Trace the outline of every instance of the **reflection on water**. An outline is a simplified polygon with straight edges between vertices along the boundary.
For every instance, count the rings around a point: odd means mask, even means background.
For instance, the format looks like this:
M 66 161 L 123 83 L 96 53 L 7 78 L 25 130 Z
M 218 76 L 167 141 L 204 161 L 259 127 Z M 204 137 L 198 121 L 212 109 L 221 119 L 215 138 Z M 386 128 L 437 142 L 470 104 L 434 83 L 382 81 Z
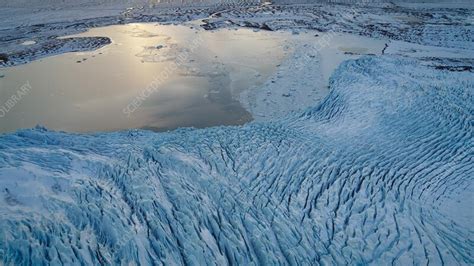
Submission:
M 0 70 L 0 100 L 2 105 L 27 82 L 32 88 L 0 120 L 0 132 L 7 132 L 40 124 L 52 129 L 81 132 L 88 131 L 106 131 L 133 128 L 145 128 L 161 130 L 187 126 L 204 127 L 208 126 L 238 124 L 251 120 L 251 116 L 234 100 L 241 91 L 263 83 L 283 58 L 282 39 L 275 34 L 245 30 L 227 30 L 208 32 L 181 26 L 168 26 L 149 24 L 130 24 L 93 29 L 77 36 L 106 36 L 112 38 L 113 44 L 93 52 L 65 54 L 48 58 L 25 65 Z

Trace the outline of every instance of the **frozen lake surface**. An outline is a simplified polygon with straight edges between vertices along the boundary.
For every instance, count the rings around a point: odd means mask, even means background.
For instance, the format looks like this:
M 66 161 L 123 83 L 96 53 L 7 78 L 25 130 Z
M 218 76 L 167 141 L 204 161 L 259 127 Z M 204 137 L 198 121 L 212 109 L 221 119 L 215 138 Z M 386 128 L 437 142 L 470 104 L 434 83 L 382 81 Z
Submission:
M 242 90 L 261 85 L 274 71 L 285 55 L 282 46 L 283 39 L 277 33 L 257 32 L 248 29 L 207 31 L 181 26 L 134 23 L 92 29 L 88 32 L 69 37 L 89 37 L 102 36 L 110 38 L 113 43 L 95 51 L 68 53 L 43 59 L 24 65 L 0 69 L 0 99 L 8 99 L 17 94 L 26 86 L 30 88 L 15 104 L 2 119 L 0 132 L 8 132 L 23 128 L 30 128 L 40 124 L 52 129 L 78 132 L 99 131 L 108 131 L 132 128 L 146 128 L 160 131 L 182 127 L 200 127 L 241 124 L 249 121 L 253 118 L 235 99 Z

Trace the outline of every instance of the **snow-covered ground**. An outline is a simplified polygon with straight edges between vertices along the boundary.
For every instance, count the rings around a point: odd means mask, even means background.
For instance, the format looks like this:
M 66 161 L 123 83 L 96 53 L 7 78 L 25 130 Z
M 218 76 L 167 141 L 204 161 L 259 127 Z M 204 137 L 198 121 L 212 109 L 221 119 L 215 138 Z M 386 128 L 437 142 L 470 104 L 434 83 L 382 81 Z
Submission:
M 102 134 L 77 134 L 50 131 L 41 127 L 0 136 L 0 259 L 5 264 L 153 264 L 211 264 L 272 265 L 276 264 L 469 265 L 474 264 L 473 160 L 474 68 L 473 9 L 392 4 L 357 7 L 331 4 L 243 7 L 220 6 L 167 9 L 149 6 L 69 14 L 68 8 L 34 10 L 36 20 L 23 22 L 27 12 L 19 8 L 1 8 L 0 53 L 4 56 L 3 66 L 26 63 L 39 58 L 78 49 L 94 49 L 103 45 L 94 38 L 90 40 L 64 39 L 75 45 L 65 45 L 54 37 L 86 31 L 89 27 L 140 21 L 176 23 L 208 29 L 248 27 L 258 30 L 280 30 L 291 33 L 285 48 L 291 53 L 265 85 L 242 93 L 239 98 L 256 120 L 243 126 L 200 129 L 181 129 L 165 133 L 133 130 Z M 36 41 L 27 48 L 18 45 L 26 41 Z

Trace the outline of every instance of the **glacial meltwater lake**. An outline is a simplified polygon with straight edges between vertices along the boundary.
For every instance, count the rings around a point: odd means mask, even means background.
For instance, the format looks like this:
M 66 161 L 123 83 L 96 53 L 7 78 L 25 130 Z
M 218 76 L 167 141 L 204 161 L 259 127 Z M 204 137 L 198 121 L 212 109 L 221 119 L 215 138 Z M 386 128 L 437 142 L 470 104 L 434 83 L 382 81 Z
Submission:
M 41 59 L 24 65 L 0 69 L 0 104 L 4 105 L 6 101 L 23 90 L 15 102 L 0 118 L 0 132 L 9 132 L 24 128 L 30 128 L 40 124 L 50 129 L 77 132 L 109 131 L 134 128 L 142 128 L 160 131 L 182 127 L 200 127 L 241 124 L 251 120 L 251 116 L 237 101 L 240 92 L 261 85 L 274 71 L 285 55 L 282 38 L 264 31 L 256 32 L 246 29 L 209 31 L 183 26 L 137 23 L 96 28 L 74 36 L 102 36 L 111 38 L 112 44 L 91 52 L 66 53 Z

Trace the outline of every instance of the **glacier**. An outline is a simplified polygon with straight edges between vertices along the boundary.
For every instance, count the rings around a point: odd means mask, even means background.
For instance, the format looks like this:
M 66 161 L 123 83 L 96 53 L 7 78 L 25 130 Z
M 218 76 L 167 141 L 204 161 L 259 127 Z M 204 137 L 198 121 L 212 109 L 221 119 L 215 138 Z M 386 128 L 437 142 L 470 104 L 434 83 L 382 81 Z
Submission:
M 163 133 L 135 130 L 107 133 L 79 134 L 50 131 L 42 127 L 0 135 L 0 260 L 7 265 L 55 265 L 142 264 L 175 265 L 259 265 L 396 264 L 472 265 L 474 261 L 473 198 L 474 162 L 473 153 L 474 75 L 469 72 L 453 72 L 420 65 L 419 60 L 396 56 L 366 56 L 341 63 L 330 79 L 330 93 L 320 104 L 274 121 L 254 122 L 241 126 L 198 129 L 187 128 Z

